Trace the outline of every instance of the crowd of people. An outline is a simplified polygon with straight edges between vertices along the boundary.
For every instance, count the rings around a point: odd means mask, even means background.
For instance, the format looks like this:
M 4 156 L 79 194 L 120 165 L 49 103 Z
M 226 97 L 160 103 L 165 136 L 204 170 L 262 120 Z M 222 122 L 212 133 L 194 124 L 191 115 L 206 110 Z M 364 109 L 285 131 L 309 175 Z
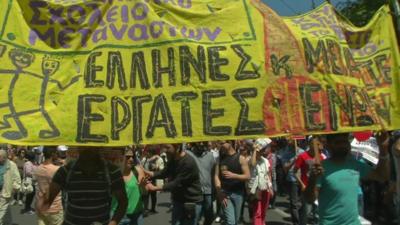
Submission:
M 316 136 L 310 136 L 300 142 L 290 138 L 266 138 L 229 141 L 219 141 L 122 147 L 124 162 L 122 166 L 113 165 L 101 155 L 103 147 L 78 147 L 79 158 L 71 160 L 66 159 L 68 148 L 64 146 L 27 147 L 22 146 L 2 145 L 0 152 L 0 224 L 12 224 L 11 205 L 23 205 L 22 213 L 32 215 L 36 214 L 39 225 L 75 224 L 87 225 L 106 224 L 143 225 L 145 217 L 157 214 L 157 192 L 171 192 L 171 224 L 176 225 L 209 225 L 216 223 L 235 225 L 246 222 L 256 225 L 268 224 L 267 211 L 276 207 L 277 196 L 288 194 L 291 219 L 294 225 L 318 224 L 323 225 L 360 224 L 360 216 L 371 215 L 382 217 L 383 224 L 400 224 L 400 132 L 382 132 L 375 135 L 379 149 L 379 160 L 376 166 L 367 162 L 358 154 L 351 154 L 351 135 L 347 133 Z M 247 210 L 249 218 L 242 217 Z

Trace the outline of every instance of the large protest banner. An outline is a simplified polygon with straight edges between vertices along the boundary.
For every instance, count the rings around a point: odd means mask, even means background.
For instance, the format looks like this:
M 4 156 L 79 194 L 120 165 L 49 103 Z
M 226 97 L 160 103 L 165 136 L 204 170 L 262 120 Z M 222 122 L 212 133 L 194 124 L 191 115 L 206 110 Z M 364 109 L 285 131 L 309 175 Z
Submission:
M 328 4 L 323 4 L 318 8 L 304 15 L 287 18 L 282 23 L 269 8 L 258 5 L 269 20 L 266 21 L 267 33 L 267 50 L 266 55 L 270 58 L 267 74 L 271 76 L 275 75 L 278 77 L 274 84 L 268 87 L 265 96 L 264 109 L 266 129 L 266 134 L 273 134 L 287 132 L 300 134 L 309 132 L 324 133 L 336 131 L 345 132 L 372 129 L 391 129 L 398 128 L 400 123 L 399 54 L 395 32 L 388 5 L 380 9 L 369 24 L 362 28 L 355 27 L 344 18 L 337 14 L 332 6 Z
M 141 143 L 165 143 L 300 134 L 324 133 L 400 127 L 399 57 L 392 20 L 387 7 L 382 8 L 366 28 L 355 28 L 335 14 L 331 6 L 327 4 L 308 14 L 292 18 L 281 18 L 260 1 L 238 0 L 205 0 L 201 1 L 183 0 L 100 0 L 96 1 L 76 0 L 0 0 L 0 79 L 0 142 L 27 144 L 103 145 L 116 146 Z

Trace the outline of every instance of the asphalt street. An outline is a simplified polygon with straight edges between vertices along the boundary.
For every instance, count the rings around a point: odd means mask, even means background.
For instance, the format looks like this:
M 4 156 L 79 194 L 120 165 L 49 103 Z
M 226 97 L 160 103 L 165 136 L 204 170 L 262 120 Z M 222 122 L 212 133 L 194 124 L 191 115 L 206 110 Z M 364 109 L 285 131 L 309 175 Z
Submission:
M 158 213 L 150 215 L 144 219 L 144 225 L 166 225 L 170 224 L 171 216 L 169 211 L 170 207 L 170 193 L 159 193 L 158 198 L 157 211 Z M 275 209 L 269 209 L 267 213 L 267 225 L 290 225 L 290 216 L 288 213 L 288 202 L 287 198 L 283 197 L 278 197 L 276 207 Z M 12 210 L 13 224 L 18 225 L 37 225 L 37 219 L 36 215 L 31 215 L 21 214 L 22 207 L 17 205 L 13 205 Z M 246 209 L 244 217 L 245 217 L 245 222 L 249 222 L 248 214 Z M 218 222 L 213 224 L 218 225 Z M 245 225 L 250 223 L 245 223 Z

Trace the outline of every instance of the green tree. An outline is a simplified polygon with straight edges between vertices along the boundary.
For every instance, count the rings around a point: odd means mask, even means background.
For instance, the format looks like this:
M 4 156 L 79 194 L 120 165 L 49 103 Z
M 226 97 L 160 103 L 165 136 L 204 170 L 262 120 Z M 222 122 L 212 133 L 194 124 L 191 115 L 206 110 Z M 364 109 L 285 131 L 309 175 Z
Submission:
M 348 0 L 348 1 L 340 3 L 336 6 L 337 10 L 343 15 L 349 19 L 354 25 L 358 26 L 362 26 L 367 24 L 373 16 L 378 9 L 383 5 L 389 1 L 385 0 Z

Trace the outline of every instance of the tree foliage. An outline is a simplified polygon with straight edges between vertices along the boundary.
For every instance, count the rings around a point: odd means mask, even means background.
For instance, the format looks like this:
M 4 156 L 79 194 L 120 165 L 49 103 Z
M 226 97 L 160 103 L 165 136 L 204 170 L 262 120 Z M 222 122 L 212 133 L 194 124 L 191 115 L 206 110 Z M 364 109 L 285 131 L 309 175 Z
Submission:
M 355 0 L 357 1 L 352 0 L 352 1 L 348 0 L 348 1 L 340 3 L 336 7 L 341 14 L 342 14 L 350 20 L 354 25 L 358 26 L 362 26 L 367 24 L 373 16 L 378 9 L 383 5 L 389 1 L 385 0 Z

